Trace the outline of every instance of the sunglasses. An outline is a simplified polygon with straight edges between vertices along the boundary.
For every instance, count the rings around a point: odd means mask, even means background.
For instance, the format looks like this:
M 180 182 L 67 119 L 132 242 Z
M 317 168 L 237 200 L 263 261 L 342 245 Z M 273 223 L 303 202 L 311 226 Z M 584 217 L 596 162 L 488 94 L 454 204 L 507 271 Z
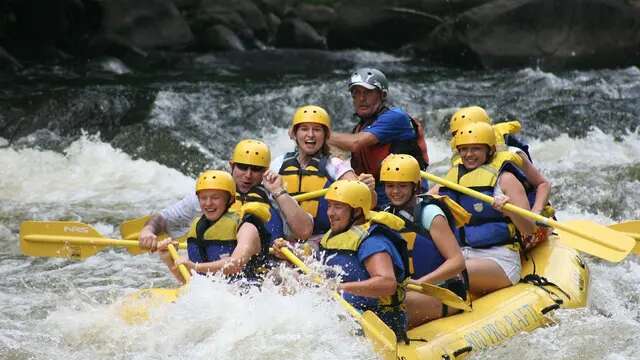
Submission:
M 253 165 L 238 163 L 233 164 L 240 170 L 243 171 L 248 171 L 250 168 L 252 172 L 263 172 L 267 169 L 265 167 Z

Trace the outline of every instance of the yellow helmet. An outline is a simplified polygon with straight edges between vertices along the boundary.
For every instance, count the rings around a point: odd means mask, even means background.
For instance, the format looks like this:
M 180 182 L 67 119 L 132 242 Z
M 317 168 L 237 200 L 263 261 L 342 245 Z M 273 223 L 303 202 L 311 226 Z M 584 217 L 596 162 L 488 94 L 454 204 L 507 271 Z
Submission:
M 292 130 L 296 125 L 303 123 L 312 123 L 319 124 L 325 126 L 329 131 L 331 128 L 331 119 L 327 111 L 323 108 L 319 106 L 311 105 L 307 105 L 298 108 L 295 112 L 292 121 L 291 126 Z
M 348 204 L 351 207 L 355 209 L 360 208 L 362 209 L 365 216 L 368 220 L 372 202 L 372 195 L 367 185 L 360 181 L 354 180 L 338 180 L 330 185 L 329 189 L 325 195 L 325 199 L 332 200 Z
M 380 179 L 381 182 L 408 182 L 419 183 L 421 178 L 420 171 L 420 167 L 418 161 L 413 156 L 405 154 L 390 154 L 381 162 Z
M 463 127 L 470 123 L 476 122 L 480 122 L 489 124 L 491 123 L 491 119 L 483 108 L 478 106 L 468 106 L 460 109 L 453 114 L 450 120 L 450 134 L 454 135 Z
M 236 185 L 234 180 L 229 172 L 218 170 L 207 170 L 200 174 L 196 182 L 196 193 L 202 190 L 220 190 L 228 192 L 230 195 L 230 199 L 235 200 L 236 189 Z
M 234 163 L 239 163 L 243 164 L 259 166 L 267 168 L 269 167 L 271 160 L 271 156 L 270 151 L 267 145 L 261 141 L 257 140 L 246 139 L 239 142 L 235 147 L 231 161 Z
M 479 144 L 485 144 L 491 147 L 496 145 L 496 140 L 494 131 L 492 126 L 487 123 L 479 122 L 471 123 L 459 130 L 454 138 L 455 146 L 457 147 L 462 145 Z

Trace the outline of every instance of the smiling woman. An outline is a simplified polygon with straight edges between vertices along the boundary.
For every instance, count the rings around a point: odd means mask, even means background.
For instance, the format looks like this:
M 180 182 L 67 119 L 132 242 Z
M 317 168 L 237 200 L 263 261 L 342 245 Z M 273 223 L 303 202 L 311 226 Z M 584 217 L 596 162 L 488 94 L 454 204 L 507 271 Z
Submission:
M 282 155 L 274 160 L 271 165 L 271 170 L 278 172 L 282 177 L 287 191 L 294 196 L 311 192 L 326 188 L 338 179 L 355 180 L 356 176 L 351 167 L 349 160 L 344 160 L 330 155 L 327 141 L 331 135 L 331 119 L 327 111 L 323 107 L 312 105 L 306 105 L 297 109 L 292 119 L 288 134 L 296 145 L 295 151 Z M 329 229 L 329 221 L 327 217 L 327 202 L 324 198 L 301 201 L 299 206 L 314 218 L 314 225 L 310 244 L 316 248 L 321 235 Z M 368 177 L 363 175 L 362 179 L 366 181 Z M 368 179 L 373 186 L 372 179 Z
M 496 155 L 496 140 L 493 128 L 488 123 L 476 122 L 463 127 L 455 134 L 454 141 L 462 160 L 462 166 L 453 166 L 446 177 L 460 184 L 494 197 L 493 207 L 487 206 L 473 198 L 444 187 L 440 192 L 448 195 L 455 200 L 472 215 L 472 221 L 458 232 L 458 238 L 463 245 L 463 252 L 469 277 L 469 288 L 473 293 L 485 294 L 517 283 L 520 278 L 521 267 L 518 238 L 533 233 L 535 226 L 532 219 L 501 209 L 508 202 L 529 211 L 529 203 L 523 185 L 509 169 L 507 161 Z

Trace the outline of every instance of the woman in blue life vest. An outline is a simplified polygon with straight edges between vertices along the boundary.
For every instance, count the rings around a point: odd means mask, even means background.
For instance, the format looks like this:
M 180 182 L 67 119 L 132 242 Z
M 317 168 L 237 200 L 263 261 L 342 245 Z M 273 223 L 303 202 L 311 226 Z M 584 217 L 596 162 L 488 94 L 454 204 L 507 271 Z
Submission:
M 428 195 L 419 195 L 421 178 L 419 163 L 413 156 L 405 154 L 390 154 L 381 164 L 380 180 L 385 184 L 385 192 L 391 204 L 384 210 L 404 219 L 405 226 L 400 232 L 407 243 L 409 254 L 409 272 L 413 282 L 435 284 L 452 290 L 464 299 L 467 295 L 467 287 L 463 272 L 465 268 L 464 257 L 454 234 L 455 219 L 445 199 Z M 425 322 L 456 313 L 460 311 L 449 308 L 436 298 L 416 292 L 407 292 L 405 301 L 409 320 L 409 329 Z
M 408 275 L 405 270 L 408 262 L 406 244 L 397 232 L 403 225 L 402 219 L 388 213 L 375 213 L 370 210 L 372 203 L 372 195 L 368 186 L 361 181 L 339 180 L 331 185 L 325 197 L 328 203 L 327 213 L 330 221 L 330 229 L 322 238 L 318 255 L 326 265 L 342 268 L 342 282 L 337 286 L 345 300 L 361 311 L 372 310 L 395 332 L 398 340 L 406 340 L 407 321 L 404 306 L 404 291 L 402 285 Z
M 280 209 L 295 205 L 279 195 L 286 193 L 293 196 L 326 188 L 336 180 L 359 180 L 364 182 L 373 189 L 375 185 L 375 180 L 372 175 L 366 174 L 357 177 L 350 164 L 350 160 L 345 160 L 330 155 L 327 140 L 331 135 L 331 119 L 326 110 L 320 106 L 308 105 L 299 108 L 295 111 L 289 130 L 289 135 L 296 145 L 295 151 L 284 154 L 271 161 L 270 171 L 266 173 L 264 185 L 271 191 Z M 303 234 L 298 233 L 297 239 L 292 239 L 292 234 L 284 234 L 291 240 L 311 240 L 312 245 L 317 248 L 317 244 L 320 238 L 329 228 L 329 221 L 326 214 L 327 206 L 327 201 L 323 197 L 300 202 L 299 206 L 309 214 L 314 220 L 312 229 L 307 228 Z M 278 182 L 277 174 L 281 175 L 281 181 Z
M 159 243 L 158 248 L 161 257 L 179 281 L 185 282 L 177 271 L 177 265 L 184 264 L 188 270 L 192 270 L 198 273 L 212 273 L 221 272 L 225 275 L 236 275 L 241 274 L 250 279 L 255 279 L 257 268 L 262 265 L 267 248 L 264 235 L 260 233 L 260 229 L 270 216 L 267 208 L 257 206 L 253 206 L 237 211 L 231 211 L 230 207 L 235 201 L 236 185 L 231 175 L 224 171 L 211 170 L 201 173 L 196 182 L 196 193 L 203 215 L 194 219 L 187 234 L 188 258 L 180 257 L 174 264 L 167 250 L 167 245 L 175 240 L 168 239 Z
M 528 145 L 527 145 L 513 135 L 521 130 L 521 124 L 517 121 L 512 121 L 492 124 L 492 120 L 484 109 L 478 106 L 468 106 L 460 109 L 453 114 L 450 120 L 450 132 L 452 136 L 451 142 L 453 154 L 452 159 L 452 165 L 460 164 L 460 158 L 453 143 L 455 134 L 463 127 L 471 123 L 480 122 L 492 125 L 496 139 L 496 152 L 508 151 L 518 157 L 512 157 L 512 164 L 520 171 L 530 204 L 531 211 L 547 217 L 553 217 L 555 212 L 549 203 L 551 183 L 532 163 Z M 547 239 L 550 232 L 548 228 L 541 227 L 536 230 L 535 235 L 522 239 L 523 245 L 528 249 Z
M 529 219 L 502 209 L 507 202 L 519 207 L 529 210 L 529 201 L 522 182 L 517 176 L 518 171 L 513 166 L 508 152 L 496 152 L 496 143 L 494 129 L 488 123 L 476 122 L 462 127 L 456 134 L 454 141 L 461 160 L 460 164 L 452 166 L 445 178 L 450 181 L 494 197 L 493 207 L 473 197 L 442 187 L 439 192 L 447 195 L 461 205 L 471 216 L 470 222 L 460 229 L 456 234 L 466 260 L 466 266 L 469 276 L 469 286 L 472 293 L 483 294 L 515 284 L 519 281 L 521 268 L 519 249 L 520 239 L 535 232 L 535 224 Z

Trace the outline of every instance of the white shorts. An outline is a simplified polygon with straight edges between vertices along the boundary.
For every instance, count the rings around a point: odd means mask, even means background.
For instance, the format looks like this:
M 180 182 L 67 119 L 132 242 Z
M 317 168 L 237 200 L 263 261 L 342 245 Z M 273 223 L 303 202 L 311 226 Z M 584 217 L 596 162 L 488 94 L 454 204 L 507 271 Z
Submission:
M 511 249 L 506 246 L 497 246 L 484 249 L 479 249 L 468 247 L 463 247 L 462 251 L 465 259 L 491 259 L 499 265 L 510 280 L 512 284 L 518 283 L 521 275 L 521 264 L 519 252 Z

